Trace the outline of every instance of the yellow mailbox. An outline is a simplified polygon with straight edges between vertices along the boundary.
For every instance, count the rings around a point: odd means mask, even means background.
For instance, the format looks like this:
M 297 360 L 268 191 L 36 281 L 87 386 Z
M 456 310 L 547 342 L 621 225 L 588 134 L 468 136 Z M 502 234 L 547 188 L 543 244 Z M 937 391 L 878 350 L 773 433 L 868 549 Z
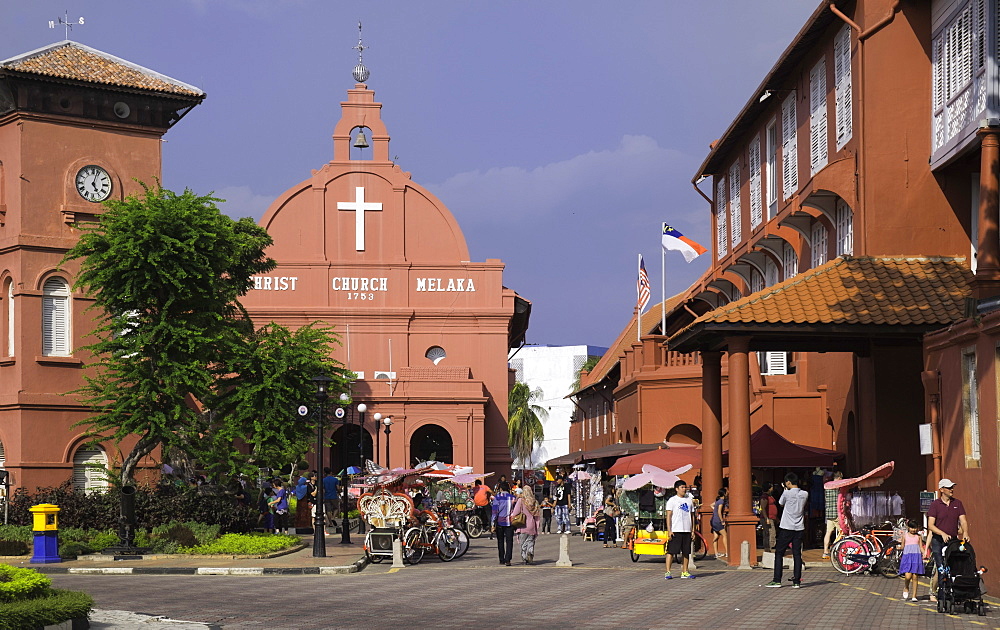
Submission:
M 61 510 L 56 504 L 40 504 L 28 508 L 33 515 L 33 531 L 37 532 L 48 531 L 58 531 L 57 513 Z

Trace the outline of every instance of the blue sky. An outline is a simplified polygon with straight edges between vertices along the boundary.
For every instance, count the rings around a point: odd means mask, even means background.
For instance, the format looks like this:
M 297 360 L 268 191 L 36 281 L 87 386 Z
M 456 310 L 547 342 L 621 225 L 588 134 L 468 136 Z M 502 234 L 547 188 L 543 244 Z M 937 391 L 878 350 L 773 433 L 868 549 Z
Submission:
M 333 157 L 331 135 L 356 62 L 357 21 L 364 22 L 365 63 L 391 137 L 390 152 L 416 182 L 432 190 L 459 219 L 475 262 L 498 257 L 506 263 L 505 283 L 534 304 L 528 343 L 610 345 L 631 316 L 635 300 L 636 254 L 643 253 L 658 303 L 660 292 L 659 225 L 666 220 L 708 248 L 711 209 L 689 184 L 713 140 L 720 136 L 817 5 L 814 0 L 504 1 L 210 0 L 64 0 L 0 1 L 0 60 L 62 40 L 65 32 L 47 25 L 68 11 L 71 19 L 86 18 L 70 38 L 199 87 L 209 96 L 165 137 L 164 186 L 223 196 L 227 214 L 259 218 L 272 200 Z M 707 254 L 689 265 L 676 252 L 667 256 L 667 294 L 683 290 L 708 267 Z

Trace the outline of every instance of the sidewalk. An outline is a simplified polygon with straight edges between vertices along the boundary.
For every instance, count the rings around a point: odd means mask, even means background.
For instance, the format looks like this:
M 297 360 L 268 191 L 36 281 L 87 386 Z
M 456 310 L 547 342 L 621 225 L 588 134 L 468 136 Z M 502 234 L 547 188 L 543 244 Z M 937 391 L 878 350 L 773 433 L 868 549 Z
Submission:
M 356 573 L 368 565 L 363 550 L 364 534 L 351 533 L 352 544 L 341 544 L 341 534 L 326 534 L 326 557 L 314 558 L 312 553 L 313 535 L 300 535 L 304 546 L 290 552 L 286 551 L 266 556 L 247 557 L 178 555 L 156 554 L 143 556 L 139 559 L 117 559 L 113 556 L 93 554 L 53 564 L 30 564 L 30 556 L 4 557 L 0 561 L 15 566 L 29 567 L 48 574 L 120 574 L 201 575 L 303 575 Z

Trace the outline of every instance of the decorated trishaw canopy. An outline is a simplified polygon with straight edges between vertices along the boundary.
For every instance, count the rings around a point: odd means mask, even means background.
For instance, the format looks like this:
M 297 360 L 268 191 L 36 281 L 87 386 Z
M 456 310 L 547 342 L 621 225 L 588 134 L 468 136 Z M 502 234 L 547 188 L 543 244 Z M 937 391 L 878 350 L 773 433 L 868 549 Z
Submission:
M 888 477 L 892 475 L 894 468 L 894 461 L 890 461 L 858 477 L 827 481 L 824 485 L 824 489 L 839 489 L 845 491 L 852 488 L 861 488 L 876 487 L 882 484 Z

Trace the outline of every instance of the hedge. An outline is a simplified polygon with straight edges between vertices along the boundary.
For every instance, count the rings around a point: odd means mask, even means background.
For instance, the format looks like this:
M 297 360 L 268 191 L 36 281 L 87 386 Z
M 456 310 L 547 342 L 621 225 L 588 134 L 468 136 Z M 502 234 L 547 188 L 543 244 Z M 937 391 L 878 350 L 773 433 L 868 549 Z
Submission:
M 160 485 L 153 487 L 138 487 L 135 497 L 135 509 L 138 529 L 149 529 L 175 521 L 195 521 L 209 525 L 218 525 L 221 532 L 250 532 L 258 517 L 256 510 L 248 506 L 239 506 L 232 497 L 224 494 L 209 494 L 195 488 Z M 106 492 L 88 494 L 76 489 L 68 481 L 55 488 L 40 488 L 31 493 L 20 487 L 13 494 L 9 510 L 9 522 L 14 525 L 32 526 L 31 506 L 44 503 L 57 504 L 60 509 L 58 516 L 60 530 L 76 527 L 80 528 L 117 531 L 120 506 L 120 491 L 113 487 Z
M 40 628 L 61 623 L 73 619 L 88 617 L 95 601 L 86 593 L 56 589 L 50 589 L 46 595 L 32 599 L 0 604 L 0 630 L 20 630 L 28 628 Z
M 47 592 L 51 584 L 51 580 L 46 576 L 32 569 L 15 567 L 0 563 L 0 601 L 5 603 L 37 597 Z

